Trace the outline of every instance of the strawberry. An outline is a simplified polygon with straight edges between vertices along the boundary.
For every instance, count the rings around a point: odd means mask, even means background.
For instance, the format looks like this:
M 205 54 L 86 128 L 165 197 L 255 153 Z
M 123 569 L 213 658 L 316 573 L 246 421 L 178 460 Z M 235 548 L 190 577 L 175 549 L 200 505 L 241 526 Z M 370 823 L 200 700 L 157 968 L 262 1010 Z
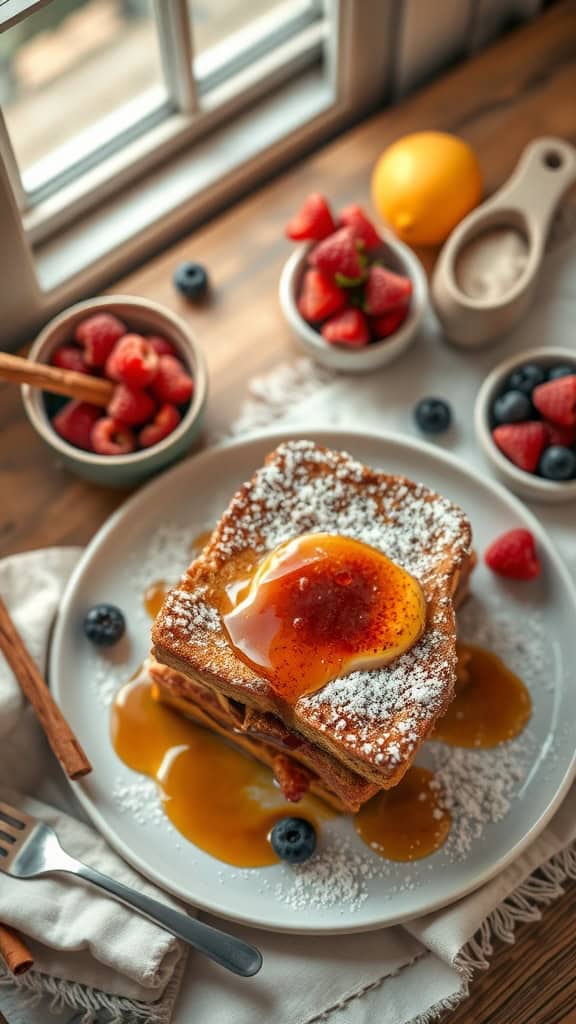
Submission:
M 89 403 L 72 400 L 67 402 L 52 420 L 52 425 L 61 438 L 75 446 L 87 450 L 91 450 L 91 434 L 94 424 L 102 415 L 102 409 Z
M 532 400 L 534 405 L 545 418 L 560 426 L 571 426 L 576 424 L 576 373 L 571 375 L 551 380 L 535 387 L 532 393 Z
M 346 345 L 352 347 L 360 347 L 366 345 L 370 339 L 370 330 L 365 316 L 359 309 L 351 308 L 336 314 L 326 321 L 322 328 L 321 333 L 325 340 L 331 343 Z
M 89 374 L 90 370 L 87 365 L 85 360 L 83 351 L 75 345 L 62 345 L 52 353 L 51 364 L 62 369 Z
M 181 418 L 177 408 L 169 403 L 164 403 L 156 414 L 153 421 L 142 428 L 139 434 L 139 443 L 142 448 L 149 447 L 159 442 L 172 433 L 179 423 Z
M 91 367 L 99 367 L 104 365 L 115 344 L 127 331 L 126 327 L 116 316 L 106 313 L 99 313 L 87 318 L 79 323 L 76 328 L 74 337 L 77 342 L 84 346 L 84 352 L 86 363 Z
M 274 756 L 272 767 L 274 775 L 285 799 L 290 802 L 299 802 L 308 790 L 310 785 L 311 776 L 307 769 L 284 754 L 278 754 Z
M 412 283 L 409 278 L 395 273 L 379 265 L 374 265 L 369 268 L 365 291 L 364 309 L 368 313 L 375 316 L 379 316 L 401 307 L 407 307 L 412 293 Z
M 545 422 L 546 434 L 546 446 L 557 446 L 570 447 L 576 443 L 576 424 L 571 426 L 562 426 L 553 423 Z
M 373 250 L 378 248 L 383 244 L 382 240 L 371 221 L 369 220 L 364 211 L 360 206 L 353 204 L 348 206 L 340 212 L 339 219 L 339 224 L 351 227 L 354 231 L 357 237 L 363 241 L 367 251 Z
M 163 336 L 153 335 L 149 335 L 146 339 L 158 355 L 171 355 L 177 357 L 178 355 L 178 351 L 174 345 Z
M 119 384 L 115 389 L 107 408 L 108 415 L 113 419 L 129 425 L 140 425 L 153 417 L 156 407 L 154 400 L 144 391 L 130 388 L 123 384 Z
M 356 284 L 363 278 L 366 259 L 364 255 L 364 243 L 355 235 L 353 227 L 343 227 L 316 245 L 310 254 L 309 261 L 313 266 L 335 280 L 337 284 L 344 286 Z
M 336 285 L 332 279 L 316 269 L 310 268 L 305 272 L 297 305 L 301 316 L 308 321 L 320 321 L 344 307 L 347 302 L 347 295 Z
M 286 228 L 286 236 L 293 240 L 312 240 L 319 241 L 327 237 L 335 231 L 335 224 L 326 198 L 318 193 L 313 193 L 307 197 L 298 213 L 288 224 Z
M 374 336 L 377 340 L 386 338 L 392 334 L 399 328 L 406 318 L 408 311 L 408 307 L 404 306 L 393 310 L 381 316 L 372 319 L 372 327 Z
M 533 536 L 528 530 L 519 528 L 510 530 L 499 537 L 489 546 L 485 553 L 485 562 L 490 569 L 501 576 L 517 580 L 529 580 L 538 576 L 541 570 L 541 566 L 537 553 Z
M 136 444 L 134 433 L 132 429 L 124 423 L 109 417 L 102 417 L 94 424 L 91 435 L 91 441 L 93 452 L 104 455 L 122 455 L 131 453 L 135 450 Z
M 159 357 L 150 343 L 141 336 L 136 334 L 126 334 L 117 343 L 106 361 L 105 372 L 108 378 L 119 382 L 136 389 L 148 386 L 155 378 L 159 365 Z
M 162 403 L 168 403 L 176 405 L 181 405 L 189 401 L 193 392 L 194 382 L 179 359 L 169 355 L 161 355 L 159 359 L 158 371 L 151 387 L 152 392 L 157 400 Z
M 535 472 L 542 452 L 547 442 L 547 434 L 545 424 L 539 421 L 526 421 L 518 423 L 501 425 L 492 430 L 492 438 L 497 446 L 515 465 L 524 470 L 531 473 Z

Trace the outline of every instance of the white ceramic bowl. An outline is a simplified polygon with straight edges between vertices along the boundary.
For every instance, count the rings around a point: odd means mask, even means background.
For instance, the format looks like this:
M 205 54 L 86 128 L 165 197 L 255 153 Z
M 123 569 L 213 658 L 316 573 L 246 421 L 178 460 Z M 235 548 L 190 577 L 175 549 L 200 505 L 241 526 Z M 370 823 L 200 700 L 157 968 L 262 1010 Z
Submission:
M 576 500 L 576 480 L 560 482 L 551 481 L 519 469 L 500 451 L 492 440 L 490 424 L 490 409 L 493 401 L 502 390 L 506 378 L 518 367 L 527 363 L 534 363 L 547 367 L 563 364 L 573 364 L 576 372 L 576 350 L 556 347 L 554 348 L 539 348 L 526 351 L 498 364 L 485 379 L 477 396 L 475 407 L 475 427 L 477 438 L 485 456 L 500 477 L 514 492 L 527 499 L 551 503 L 558 503 Z
M 53 351 L 61 345 L 71 340 L 78 322 L 95 313 L 106 312 L 118 316 L 132 330 L 162 335 L 174 344 L 189 369 L 195 384 L 192 400 L 176 429 L 168 437 L 149 448 L 118 456 L 106 456 L 82 450 L 63 440 L 55 431 L 47 414 L 43 392 L 24 384 L 21 390 L 24 407 L 32 426 L 67 467 L 80 476 L 101 484 L 116 487 L 132 486 L 174 462 L 189 449 L 201 431 L 207 396 L 208 376 L 203 354 L 186 324 L 176 316 L 156 303 L 142 298 L 117 295 L 110 295 L 81 302 L 65 310 L 46 325 L 31 348 L 28 358 L 40 362 L 48 362 Z
M 299 247 L 286 261 L 281 274 L 279 286 L 279 296 L 281 308 L 296 338 L 309 355 L 318 362 L 332 369 L 353 373 L 366 373 L 388 364 L 400 356 L 413 344 L 426 304 L 428 292 L 427 278 L 422 265 L 412 250 L 390 233 L 385 231 L 382 255 L 388 268 L 410 278 L 414 286 L 408 316 L 398 330 L 388 337 L 359 348 L 354 348 L 332 344 L 326 341 L 318 331 L 307 323 L 299 313 L 296 302 L 310 246 Z

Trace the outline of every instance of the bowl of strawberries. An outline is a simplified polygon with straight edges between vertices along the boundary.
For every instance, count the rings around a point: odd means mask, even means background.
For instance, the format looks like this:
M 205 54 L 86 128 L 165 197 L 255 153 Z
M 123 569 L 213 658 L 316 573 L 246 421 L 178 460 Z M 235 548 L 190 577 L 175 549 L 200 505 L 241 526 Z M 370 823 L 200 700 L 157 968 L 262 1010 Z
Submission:
M 485 379 L 478 393 L 475 408 L 475 427 L 478 440 L 486 456 L 500 477 L 517 493 L 525 498 L 549 502 L 576 501 L 576 349 L 550 347 L 526 351 L 497 365 Z
M 24 409 L 39 435 L 70 469 L 83 477 L 102 484 L 121 487 L 135 484 L 180 458 L 200 434 L 207 395 L 207 372 L 202 352 L 184 322 L 152 301 L 126 296 L 106 296 L 75 304 L 52 320 L 39 335 L 29 353 L 29 359 L 110 382 L 110 398 L 106 406 L 65 398 L 22 385 Z
M 335 215 L 325 197 L 318 192 L 309 196 L 286 228 L 287 237 L 302 244 L 288 259 L 281 274 L 279 292 L 281 308 L 296 337 L 308 354 L 324 365 L 337 370 L 358 373 L 369 372 L 398 358 L 415 340 L 427 297 L 427 279 L 421 263 L 412 251 L 389 232 L 379 232 L 360 206 L 350 205 Z

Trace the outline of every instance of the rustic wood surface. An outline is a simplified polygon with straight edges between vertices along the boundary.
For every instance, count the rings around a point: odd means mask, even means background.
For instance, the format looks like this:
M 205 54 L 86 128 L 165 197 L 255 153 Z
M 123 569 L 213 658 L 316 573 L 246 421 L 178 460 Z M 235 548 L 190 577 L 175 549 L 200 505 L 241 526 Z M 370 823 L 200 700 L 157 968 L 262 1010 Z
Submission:
M 294 353 L 293 342 L 279 312 L 276 293 L 279 271 L 291 248 L 283 236 L 283 226 L 303 195 L 324 187 L 338 204 L 368 201 L 369 170 L 382 148 L 400 134 L 427 127 L 456 132 L 471 142 L 481 156 L 488 192 L 493 190 L 509 175 L 524 144 L 537 135 L 558 135 L 576 142 L 576 2 L 563 2 L 551 8 L 546 15 L 391 110 L 378 114 L 293 168 L 116 285 L 112 291 L 154 298 L 187 320 L 205 349 L 212 381 L 207 430 L 224 433 L 245 395 L 247 380 Z M 17 388 L 0 384 L 0 555 L 46 545 L 85 543 L 127 493 L 108 490 L 76 480 L 44 448 L 24 417 Z M 576 980 L 573 957 L 576 940 L 576 884 L 570 884 L 564 899 L 547 909 L 541 923 L 519 927 L 515 946 L 497 946 L 489 972 L 474 979 L 469 1002 L 448 1017 L 453 1024 L 576 1024 Z M 183 259 L 198 259 L 209 268 L 214 286 L 213 301 L 203 309 L 193 309 L 175 293 L 171 281 L 172 269 Z M 423 254 L 428 267 L 433 263 L 434 253 Z

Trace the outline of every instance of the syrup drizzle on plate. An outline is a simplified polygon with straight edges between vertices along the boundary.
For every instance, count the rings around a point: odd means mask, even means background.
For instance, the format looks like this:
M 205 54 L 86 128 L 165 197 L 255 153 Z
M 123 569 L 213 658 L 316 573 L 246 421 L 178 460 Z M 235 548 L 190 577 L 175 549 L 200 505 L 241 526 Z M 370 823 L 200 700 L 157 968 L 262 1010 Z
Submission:
M 305 817 L 316 825 L 334 814 L 322 801 L 308 795 L 296 805 L 286 802 L 273 779 L 271 771 L 218 736 L 158 701 L 155 685 L 138 676 L 119 691 L 113 706 L 111 723 L 112 741 L 117 754 L 129 767 L 155 779 L 159 787 L 163 809 L 178 831 L 193 843 L 221 861 L 241 867 L 259 867 L 278 861 L 267 838 L 274 823 L 284 816 Z M 532 702 L 526 686 L 495 653 L 470 644 L 458 644 L 459 686 L 449 709 L 437 725 L 432 738 L 460 748 L 491 748 L 520 734 L 531 716 Z M 413 765 L 396 787 L 380 793 L 362 807 L 353 820 L 358 836 L 377 854 L 390 860 L 410 862 L 427 856 L 441 848 L 450 833 L 451 819 L 429 769 Z M 213 596 L 224 616 L 245 601 L 258 564 L 253 556 L 236 560 L 222 594 Z M 152 619 L 159 613 L 168 585 L 159 579 L 146 588 L 143 604 Z M 210 538 L 209 530 L 194 539 L 190 550 L 196 554 Z M 350 576 L 328 582 L 347 591 Z
M 114 748 L 119 757 L 132 769 L 154 778 L 157 782 L 164 811 L 179 832 L 197 846 L 221 861 L 241 867 L 257 867 L 272 864 L 278 860 L 267 838 L 271 828 L 280 819 L 287 816 L 304 817 L 313 823 L 318 831 L 320 822 L 334 815 L 322 802 L 308 795 L 296 805 L 287 802 L 275 784 L 270 770 L 232 746 L 220 737 L 159 702 L 154 695 L 154 684 L 137 677 L 120 690 L 112 707 L 111 734 Z

